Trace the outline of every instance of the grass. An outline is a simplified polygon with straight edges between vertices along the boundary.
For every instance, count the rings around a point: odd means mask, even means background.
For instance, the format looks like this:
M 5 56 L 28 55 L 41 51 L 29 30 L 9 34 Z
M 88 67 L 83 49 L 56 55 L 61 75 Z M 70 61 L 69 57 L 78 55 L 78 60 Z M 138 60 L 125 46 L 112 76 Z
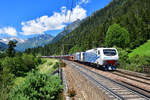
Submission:
M 50 73 L 53 69 L 52 68 L 56 63 L 57 62 L 59 61 L 56 59 L 43 58 L 42 60 L 43 60 L 47 61 L 43 64 L 39 66 L 39 71 L 42 73 Z
M 139 47 L 135 49 L 129 54 L 129 58 L 134 56 L 135 55 L 145 55 L 150 56 L 150 40 L 148 40 L 148 41 Z

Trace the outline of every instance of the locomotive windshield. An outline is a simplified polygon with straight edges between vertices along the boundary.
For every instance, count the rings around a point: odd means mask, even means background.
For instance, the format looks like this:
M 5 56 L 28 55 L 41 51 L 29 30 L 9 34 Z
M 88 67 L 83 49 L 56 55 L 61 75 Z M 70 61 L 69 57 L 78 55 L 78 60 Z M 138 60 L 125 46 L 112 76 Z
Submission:
M 116 54 L 116 50 L 114 49 L 105 49 L 103 50 L 104 54 L 104 55 L 109 56 L 115 56 Z

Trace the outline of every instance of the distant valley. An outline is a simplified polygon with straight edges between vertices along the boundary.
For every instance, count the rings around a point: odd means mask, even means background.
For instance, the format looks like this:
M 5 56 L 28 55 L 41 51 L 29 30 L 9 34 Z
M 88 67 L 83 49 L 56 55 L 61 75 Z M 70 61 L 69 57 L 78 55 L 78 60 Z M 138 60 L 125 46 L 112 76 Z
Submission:
M 0 50 L 2 51 L 6 49 L 7 47 L 7 45 L 10 40 L 15 41 L 17 41 L 18 42 L 16 48 L 17 51 L 19 51 L 23 52 L 25 49 L 38 47 L 39 46 L 43 46 L 47 44 L 55 43 L 60 40 L 71 32 L 79 26 L 81 22 L 82 21 L 78 19 L 78 20 L 75 21 L 66 27 L 65 27 L 63 31 L 59 33 L 58 34 L 56 37 L 51 36 L 53 35 L 47 34 L 39 35 L 35 37 L 26 39 L 20 39 L 16 37 L 9 37 L 1 38 L 0 41 Z

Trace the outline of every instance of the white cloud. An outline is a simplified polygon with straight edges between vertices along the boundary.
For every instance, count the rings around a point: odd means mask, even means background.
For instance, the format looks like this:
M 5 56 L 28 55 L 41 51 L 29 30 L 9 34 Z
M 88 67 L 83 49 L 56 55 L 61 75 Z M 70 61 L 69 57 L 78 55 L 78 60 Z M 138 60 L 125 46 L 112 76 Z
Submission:
M 85 4 L 89 3 L 89 0 L 81 0 L 76 4 L 82 5 L 80 4 Z
M 24 35 L 42 34 L 46 31 L 52 30 L 56 30 L 63 29 L 66 25 L 64 24 L 72 22 L 78 19 L 82 19 L 81 20 L 85 18 L 87 16 L 86 14 L 86 10 L 84 9 L 79 5 L 78 5 L 74 8 L 73 9 L 72 13 L 69 9 L 68 11 L 65 6 L 61 7 L 61 12 L 54 12 L 52 16 L 50 16 L 44 15 L 46 16 L 41 16 L 41 17 L 34 20 L 26 21 L 28 22 L 24 22 L 20 23 L 22 24 L 22 30 L 21 34 Z M 69 21 L 69 18 L 71 12 L 71 17 Z M 86 0 L 81 0 L 84 1 Z
M 9 34 L 7 35 L 17 36 L 17 32 L 15 28 L 11 27 L 5 27 L 4 29 L 4 33 Z
M 11 27 L 3 27 L 5 28 L 1 28 L 0 31 L 1 34 L 7 34 L 13 36 L 17 36 L 17 32 L 15 28 Z
M 72 22 L 78 19 L 82 19 L 81 20 L 85 18 L 86 16 L 87 18 L 86 11 L 86 10 L 82 8 L 78 5 L 73 9 L 73 12 L 70 11 L 70 9 L 67 13 L 66 19 L 67 18 L 68 20 L 71 12 L 71 15 L 70 22 Z M 67 22 L 68 22 L 68 21 L 67 20 Z

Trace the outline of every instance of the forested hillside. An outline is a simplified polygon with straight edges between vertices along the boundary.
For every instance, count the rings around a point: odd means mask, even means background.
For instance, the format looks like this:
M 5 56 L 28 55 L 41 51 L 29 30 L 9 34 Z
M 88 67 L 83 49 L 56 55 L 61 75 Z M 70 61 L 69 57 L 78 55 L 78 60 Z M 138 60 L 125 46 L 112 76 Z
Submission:
M 64 28 L 64 30 L 57 35 L 52 41 L 52 43 L 56 43 L 58 41 L 71 32 L 80 25 L 80 21 L 81 23 L 80 19 L 79 19 L 75 21 L 71 23 L 71 24 Z
M 114 24 L 118 24 L 119 26 L 120 27 L 125 29 L 128 34 L 129 32 L 129 40 L 130 42 L 125 48 L 133 49 L 137 47 L 147 41 L 150 37 L 150 0 L 112 0 L 112 2 L 101 10 L 97 11 L 87 18 L 83 20 L 79 27 L 77 28 L 72 32 L 56 43 L 47 45 L 44 47 L 40 47 L 26 50 L 27 53 L 39 53 L 43 55 L 48 55 L 59 54 L 64 51 L 66 53 L 65 54 L 79 51 L 83 51 L 89 49 L 97 47 L 106 46 L 105 43 L 105 39 L 108 28 Z

